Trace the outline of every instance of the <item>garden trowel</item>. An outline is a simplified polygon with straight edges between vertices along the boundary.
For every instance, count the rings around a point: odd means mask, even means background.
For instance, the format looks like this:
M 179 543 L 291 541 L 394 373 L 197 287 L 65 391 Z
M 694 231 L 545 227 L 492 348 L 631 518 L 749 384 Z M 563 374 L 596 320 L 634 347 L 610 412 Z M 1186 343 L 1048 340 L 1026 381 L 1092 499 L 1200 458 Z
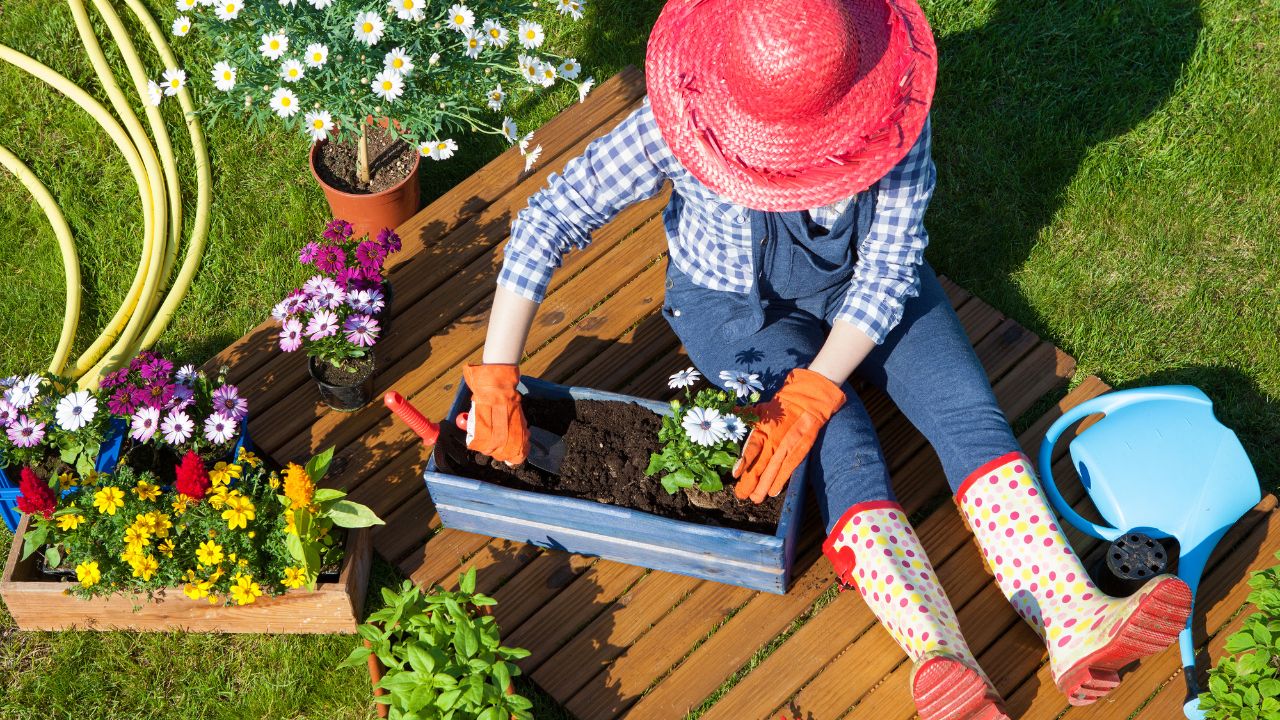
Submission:
M 565 449 L 562 437 L 544 429 L 535 427 L 529 427 L 530 439 L 530 448 L 527 461 L 536 467 L 552 474 L 558 474 L 565 455 Z M 439 426 L 424 416 L 397 392 L 391 391 L 384 394 L 384 402 L 388 408 L 417 434 L 428 445 L 435 445 L 439 436 Z M 455 424 L 466 433 L 468 413 L 458 414 Z

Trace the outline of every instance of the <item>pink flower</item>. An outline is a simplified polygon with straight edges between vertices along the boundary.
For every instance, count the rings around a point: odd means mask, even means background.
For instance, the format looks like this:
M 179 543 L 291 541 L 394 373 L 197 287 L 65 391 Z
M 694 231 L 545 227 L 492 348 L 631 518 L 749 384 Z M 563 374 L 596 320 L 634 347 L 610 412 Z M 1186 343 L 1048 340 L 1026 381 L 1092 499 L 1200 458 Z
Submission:
M 385 250 L 387 255 L 400 251 L 402 247 L 401 239 L 395 231 L 390 228 L 384 228 L 377 234 L 377 241 Z
M 286 352 L 293 352 L 301 347 L 303 335 L 302 326 L 300 322 L 294 318 L 290 318 L 283 323 L 280 338 L 280 345 L 282 350 Z
M 36 446 L 42 441 L 45 435 L 45 424 L 37 422 L 22 414 L 7 429 L 7 436 L 14 445 L 21 448 L 27 448 Z
M 299 261 L 304 264 L 313 264 L 319 255 L 320 247 L 318 243 L 313 241 L 307 243 L 302 249 L 299 254 Z
M 100 380 L 99 387 L 100 390 L 108 390 L 116 387 L 122 384 L 126 381 L 129 372 L 128 368 L 121 368 L 117 370 L 107 374 Z
M 329 245 L 321 248 L 320 252 L 315 261 L 316 268 L 327 273 L 336 273 L 346 265 L 346 256 L 343 250 L 337 246 Z
M 323 234 L 325 238 L 335 242 L 347 239 L 353 234 L 353 227 L 349 222 L 339 219 L 335 219 L 328 223 Z
M 358 245 L 356 251 L 356 257 L 362 268 L 369 270 L 380 270 L 386 257 L 386 249 L 380 244 L 373 241 L 365 240 Z
M 361 271 L 359 267 L 345 267 L 334 274 L 334 279 L 337 285 L 344 290 L 349 290 L 353 282 L 357 280 L 361 277 Z
M 143 407 L 132 417 L 130 437 L 140 442 L 147 442 L 155 435 L 160 423 L 159 409 L 151 407 Z
M 7 427 L 19 416 L 19 410 L 13 404 L 6 400 L 0 398 L 0 427 Z
M 330 278 L 322 276 L 314 276 L 306 282 L 304 289 L 308 296 L 316 302 L 318 307 L 333 309 L 340 306 L 345 300 L 346 293 Z
M 212 392 L 212 403 L 214 411 L 236 421 L 242 420 L 247 414 L 248 404 L 247 400 L 239 396 L 237 387 L 233 385 L 223 385 Z
M 161 430 L 164 436 L 165 441 L 173 445 L 179 445 L 189 440 L 194 430 L 194 424 L 186 413 L 180 410 L 173 410 L 168 413 L 161 425 Z
M 338 319 L 335 313 L 323 309 L 315 312 L 310 319 L 306 328 L 306 333 L 309 339 L 315 341 L 334 335 L 338 332 Z
M 173 370 L 173 363 L 163 358 L 158 357 L 154 357 L 151 361 L 143 365 L 140 369 L 140 374 L 143 379 L 153 381 L 168 377 L 169 373 Z
M 184 409 L 192 404 L 194 399 L 194 389 L 188 385 L 179 384 L 175 386 L 171 406 L 176 409 Z
M 349 293 L 347 299 L 348 305 L 358 312 L 369 314 L 371 315 L 380 312 L 385 306 L 382 293 L 377 290 L 366 290 L 362 289 Z
M 211 442 L 217 444 L 225 443 L 235 436 L 237 429 L 237 422 L 219 412 L 215 412 L 206 419 L 204 426 L 205 437 Z
M 356 314 L 347 318 L 344 324 L 347 339 L 354 345 L 367 347 L 375 344 L 380 329 L 378 321 L 368 315 Z

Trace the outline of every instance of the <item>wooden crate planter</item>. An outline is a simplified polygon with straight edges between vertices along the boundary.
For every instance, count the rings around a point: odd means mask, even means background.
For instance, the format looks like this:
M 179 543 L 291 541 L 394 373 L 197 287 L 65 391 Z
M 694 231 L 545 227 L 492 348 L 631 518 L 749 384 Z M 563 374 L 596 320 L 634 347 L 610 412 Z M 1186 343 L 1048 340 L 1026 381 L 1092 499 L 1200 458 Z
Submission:
M 702 525 L 590 501 L 508 488 L 486 482 L 439 472 L 433 455 L 423 476 L 444 527 L 494 536 L 578 554 L 599 556 L 616 561 L 781 594 L 787 591 L 794 556 L 804 488 L 802 464 L 788 485 L 778 527 L 774 535 Z M 520 391 L 529 397 L 542 398 L 632 402 L 662 415 L 671 412 L 666 403 L 583 388 L 563 386 L 525 377 Z M 470 406 L 470 391 L 462 382 L 448 417 L 449 422 Z
M 176 588 L 158 592 L 153 602 L 143 596 L 115 595 L 85 600 L 65 593 L 66 583 L 43 577 L 36 571 L 35 556 L 20 561 L 22 538 L 30 520 L 24 517 L 15 537 L 0 582 L 0 593 L 19 630 L 123 630 L 156 631 L 183 630 L 195 632 L 308 634 L 355 633 L 362 614 L 371 563 L 371 539 L 368 529 L 349 530 L 346 553 L 336 582 L 319 582 L 315 592 L 300 588 L 275 597 L 262 596 L 253 604 L 242 606 L 210 605 L 207 600 L 192 600 Z

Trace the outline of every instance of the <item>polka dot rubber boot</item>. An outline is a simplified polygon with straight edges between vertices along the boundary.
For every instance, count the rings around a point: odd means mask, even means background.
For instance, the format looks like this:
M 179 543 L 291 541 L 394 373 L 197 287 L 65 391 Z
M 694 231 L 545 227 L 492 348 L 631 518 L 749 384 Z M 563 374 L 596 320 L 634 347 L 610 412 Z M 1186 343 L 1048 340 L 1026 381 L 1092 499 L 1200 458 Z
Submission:
M 897 503 L 876 501 L 855 505 L 842 516 L 822 547 L 843 586 L 856 587 L 874 614 L 914 664 L 911 680 L 913 695 L 921 720 L 1007 720 L 996 691 L 978 666 L 963 637 L 955 613 L 903 510 Z
M 1118 671 L 1132 662 L 1165 649 L 1175 641 L 1191 610 L 1192 595 L 1185 583 L 1171 575 L 1156 576 L 1131 597 L 1115 598 L 1102 594 L 1094 585 L 1059 527 L 1025 456 L 1015 452 L 988 463 L 971 474 L 956 493 L 956 500 L 983 553 L 987 567 L 1020 616 L 1046 641 L 1055 682 L 1073 705 L 1091 704 L 1111 691 L 1119 682 Z

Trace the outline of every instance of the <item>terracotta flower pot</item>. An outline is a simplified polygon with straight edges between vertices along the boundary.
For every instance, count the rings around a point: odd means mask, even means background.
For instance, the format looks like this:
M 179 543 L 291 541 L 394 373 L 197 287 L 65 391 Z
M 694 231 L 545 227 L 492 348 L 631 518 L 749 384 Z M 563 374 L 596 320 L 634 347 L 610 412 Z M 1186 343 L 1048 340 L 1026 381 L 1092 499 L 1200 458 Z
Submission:
M 324 192 L 334 218 L 346 220 L 353 225 L 355 236 L 374 235 L 383 228 L 396 228 L 411 217 L 418 211 L 420 202 L 418 174 L 420 166 L 420 153 L 412 153 L 413 165 L 407 177 L 394 186 L 380 192 L 368 194 L 348 193 L 328 185 L 317 172 L 317 155 L 321 146 L 329 141 L 322 141 L 312 144 L 309 154 L 309 164 L 313 176 Z

